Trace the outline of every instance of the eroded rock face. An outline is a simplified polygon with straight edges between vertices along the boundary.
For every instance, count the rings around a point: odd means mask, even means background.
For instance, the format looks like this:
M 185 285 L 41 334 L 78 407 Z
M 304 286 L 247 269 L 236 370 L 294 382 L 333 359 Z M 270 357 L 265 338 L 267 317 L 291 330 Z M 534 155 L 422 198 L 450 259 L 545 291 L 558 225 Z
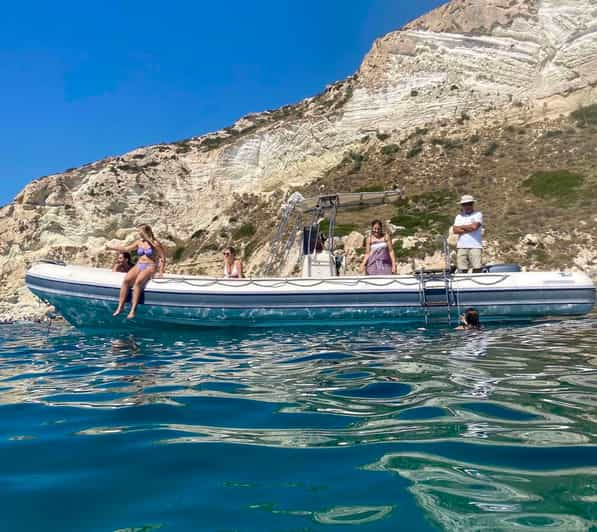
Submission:
M 522 123 L 569 112 L 597 100 L 597 10 L 594 0 L 455 0 L 377 41 L 355 76 L 331 86 L 319 96 L 271 112 L 249 115 L 223 131 L 172 144 L 151 146 L 32 182 L 7 206 L 0 210 L 0 318 L 38 315 L 43 309 L 22 287 L 27 264 L 46 256 L 89 265 L 107 264 L 112 258 L 103 251 L 106 241 L 126 236 L 138 223 L 149 223 L 163 239 L 187 239 L 198 231 L 219 231 L 222 213 L 234 206 L 235 198 L 246 193 L 268 195 L 273 191 L 305 185 L 341 162 L 346 152 L 358 146 L 363 136 L 373 133 L 396 139 L 412 129 L 450 121 L 468 129 L 514 117 Z M 220 263 L 214 260 L 206 266 L 206 273 L 213 273 Z

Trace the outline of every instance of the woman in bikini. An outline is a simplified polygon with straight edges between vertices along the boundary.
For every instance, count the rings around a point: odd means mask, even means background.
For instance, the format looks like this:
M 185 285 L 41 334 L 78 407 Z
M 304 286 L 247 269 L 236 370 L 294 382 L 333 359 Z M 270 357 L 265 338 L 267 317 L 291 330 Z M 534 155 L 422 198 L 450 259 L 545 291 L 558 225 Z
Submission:
M 233 247 L 229 247 L 224 249 L 223 253 L 224 259 L 224 278 L 240 278 L 244 277 L 243 273 L 243 269 L 242 262 L 236 258 L 236 253 Z
M 123 281 L 120 291 L 118 307 L 112 315 L 116 316 L 122 312 L 131 285 L 133 285 L 133 292 L 130 311 L 127 318 L 132 319 L 134 318 L 139 299 L 145 285 L 154 275 L 159 270 L 159 276 L 163 275 L 166 262 L 164 248 L 155 237 L 149 225 L 142 225 L 138 227 L 139 238 L 131 244 L 126 246 L 107 246 L 107 249 L 123 253 L 129 251 L 136 250 L 138 256 L 138 260 L 135 266 L 129 270 Z
M 396 272 L 396 261 L 392 243 L 390 236 L 383 233 L 383 228 L 381 220 L 374 220 L 371 225 L 372 229 L 371 234 L 366 241 L 366 252 L 360 270 L 368 275 L 390 275 Z

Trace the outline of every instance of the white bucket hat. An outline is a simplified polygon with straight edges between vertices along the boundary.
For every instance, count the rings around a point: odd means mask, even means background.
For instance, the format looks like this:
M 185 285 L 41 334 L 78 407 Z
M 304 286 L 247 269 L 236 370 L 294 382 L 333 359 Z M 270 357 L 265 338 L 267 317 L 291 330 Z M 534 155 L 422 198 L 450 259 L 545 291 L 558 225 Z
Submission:
M 460 204 L 473 203 L 475 202 L 475 198 L 471 195 L 463 195 L 460 200 Z

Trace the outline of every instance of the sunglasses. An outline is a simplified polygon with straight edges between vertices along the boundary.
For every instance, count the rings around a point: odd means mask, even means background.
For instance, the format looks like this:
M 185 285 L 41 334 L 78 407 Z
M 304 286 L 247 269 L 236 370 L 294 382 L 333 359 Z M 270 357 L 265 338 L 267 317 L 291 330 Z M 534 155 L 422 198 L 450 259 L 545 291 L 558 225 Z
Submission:
M 224 252 L 223 255 L 226 256 L 230 256 L 230 253 L 228 252 Z

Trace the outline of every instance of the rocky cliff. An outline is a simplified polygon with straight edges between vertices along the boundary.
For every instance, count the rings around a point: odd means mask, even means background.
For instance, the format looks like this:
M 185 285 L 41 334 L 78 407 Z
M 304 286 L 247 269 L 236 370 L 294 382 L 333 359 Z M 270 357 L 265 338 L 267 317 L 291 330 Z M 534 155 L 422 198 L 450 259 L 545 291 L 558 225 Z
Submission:
M 113 258 L 103 250 L 107 241 L 126 238 L 138 223 L 150 223 L 171 251 L 171 269 L 193 273 L 212 273 L 218 261 L 217 249 L 231 242 L 240 246 L 248 262 L 259 263 L 259 249 L 271 234 L 271 219 L 287 191 L 352 190 L 400 185 L 410 198 L 383 215 L 405 228 L 397 245 L 406 264 L 431 252 L 424 244 L 429 232 L 446 230 L 446 215 L 454 215 L 454 198 L 464 191 L 478 194 L 481 208 L 490 216 L 488 243 L 491 259 L 517 259 L 528 266 L 555 265 L 593 269 L 597 258 L 592 236 L 597 225 L 595 159 L 597 155 L 597 6 L 593 0 L 455 0 L 376 41 L 356 74 L 295 105 L 248 116 L 218 132 L 173 143 L 151 146 L 33 181 L 11 203 L 0 210 L 0 319 L 39 315 L 46 310 L 23 287 L 26 264 L 46 256 L 84 264 L 107 265 Z M 372 212 L 352 213 L 344 225 L 362 231 Z

